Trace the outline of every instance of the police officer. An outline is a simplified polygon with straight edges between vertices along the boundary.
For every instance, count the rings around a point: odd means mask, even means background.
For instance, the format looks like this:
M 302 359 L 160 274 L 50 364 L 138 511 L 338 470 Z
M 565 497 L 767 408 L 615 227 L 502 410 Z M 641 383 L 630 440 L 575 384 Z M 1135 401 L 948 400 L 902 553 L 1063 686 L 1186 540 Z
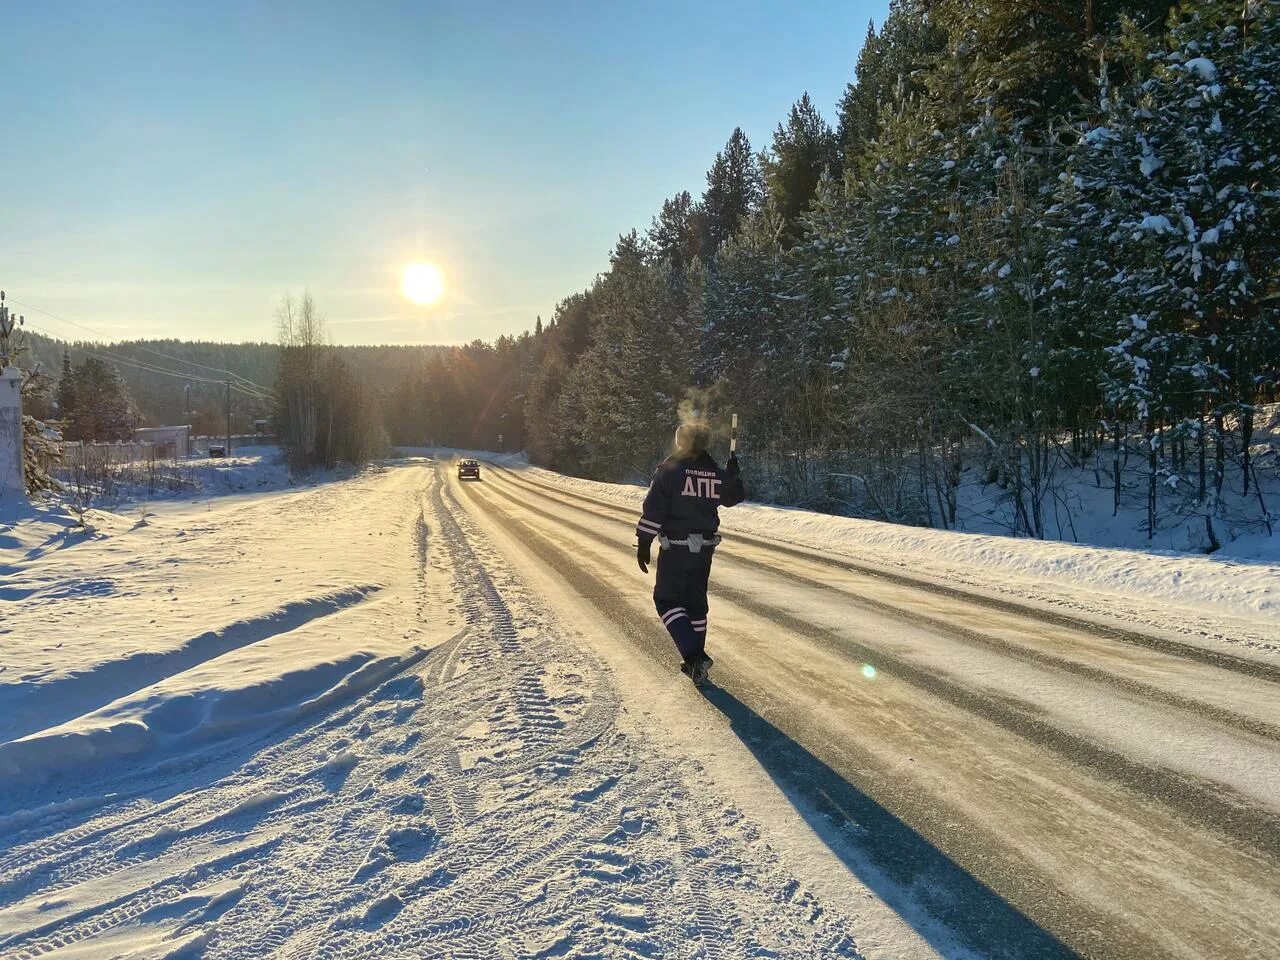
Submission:
M 718 507 L 737 505 L 745 496 L 736 454 L 731 454 L 725 468 L 721 469 L 707 451 L 711 432 L 701 423 L 685 423 L 676 430 L 673 453 L 655 470 L 636 530 L 639 569 L 647 573 L 653 539 L 658 538 L 660 543 L 654 599 L 657 611 L 683 658 L 682 671 L 701 684 L 713 660 L 705 653 L 708 607 L 707 598 L 708 580 L 719 526 Z

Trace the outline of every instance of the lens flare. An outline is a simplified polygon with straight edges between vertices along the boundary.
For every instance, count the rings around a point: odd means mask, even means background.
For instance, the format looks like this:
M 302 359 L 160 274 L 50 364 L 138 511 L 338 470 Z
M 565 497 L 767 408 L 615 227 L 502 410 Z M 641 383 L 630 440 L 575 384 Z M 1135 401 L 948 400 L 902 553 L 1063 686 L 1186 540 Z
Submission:
M 424 306 L 434 305 L 443 298 L 445 291 L 445 282 L 443 274 L 439 267 L 433 263 L 419 262 L 408 265 L 404 269 L 402 279 L 402 289 L 405 296 L 414 303 Z

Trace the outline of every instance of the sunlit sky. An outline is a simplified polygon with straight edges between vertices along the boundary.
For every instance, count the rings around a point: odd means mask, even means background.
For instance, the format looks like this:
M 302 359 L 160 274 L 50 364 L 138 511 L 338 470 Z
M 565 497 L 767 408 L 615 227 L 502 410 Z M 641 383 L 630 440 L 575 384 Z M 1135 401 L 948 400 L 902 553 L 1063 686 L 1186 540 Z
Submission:
M 647 225 L 665 198 L 684 188 L 699 194 L 707 167 L 736 124 L 744 127 L 757 150 L 806 88 L 831 121 L 870 20 L 884 17 L 888 2 L 434 3 L 139 2 L 135 0 L 58 1 L 2 4 L 0 111 L 5 147 L 0 176 L 0 284 L 12 297 L 115 338 L 271 339 L 273 306 L 286 291 L 310 290 L 320 304 L 335 343 L 451 343 L 521 331 L 603 270 L 618 233 Z M 416 306 L 402 291 L 402 270 L 416 260 L 440 266 L 448 291 L 435 306 Z M 89 337 L 87 331 L 27 309 L 31 328 L 62 337 Z

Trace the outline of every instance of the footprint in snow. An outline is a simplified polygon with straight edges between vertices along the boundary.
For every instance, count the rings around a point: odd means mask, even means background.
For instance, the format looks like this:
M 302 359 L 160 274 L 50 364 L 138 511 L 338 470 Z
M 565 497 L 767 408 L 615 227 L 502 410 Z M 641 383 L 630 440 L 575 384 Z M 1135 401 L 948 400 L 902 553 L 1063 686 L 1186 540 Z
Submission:
M 423 859 L 438 845 L 439 835 L 431 828 L 410 827 L 389 830 L 382 834 L 370 850 L 365 861 L 357 870 L 353 877 L 354 882 L 362 882 L 392 864 L 400 862 L 415 862 Z
M 375 930 L 383 926 L 401 912 L 404 906 L 403 901 L 393 892 L 371 903 L 359 924 L 366 930 Z

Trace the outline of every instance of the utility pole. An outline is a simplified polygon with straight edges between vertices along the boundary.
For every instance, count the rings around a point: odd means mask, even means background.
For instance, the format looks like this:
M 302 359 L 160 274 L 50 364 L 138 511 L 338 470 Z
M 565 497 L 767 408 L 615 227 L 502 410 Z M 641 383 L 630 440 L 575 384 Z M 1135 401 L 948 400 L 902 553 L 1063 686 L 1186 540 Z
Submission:
M 230 380 L 225 381 L 226 397 L 226 448 L 225 455 L 229 457 L 231 453 L 232 420 L 231 409 L 231 389 Z

